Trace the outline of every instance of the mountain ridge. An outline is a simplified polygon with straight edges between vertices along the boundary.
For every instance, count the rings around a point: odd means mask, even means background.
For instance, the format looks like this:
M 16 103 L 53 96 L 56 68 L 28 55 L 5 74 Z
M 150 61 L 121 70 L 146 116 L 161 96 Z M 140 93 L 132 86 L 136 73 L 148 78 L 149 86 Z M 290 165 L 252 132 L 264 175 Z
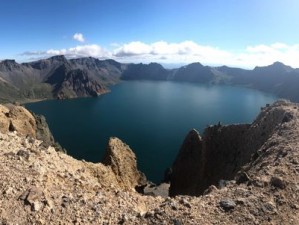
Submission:
M 37 100 L 73 98 L 82 97 L 94 97 L 105 93 L 109 91 L 109 86 L 119 83 L 122 80 L 151 80 L 168 81 L 193 82 L 207 84 L 221 84 L 247 87 L 274 94 L 282 98 L 286 98 L 292 101 L 299 102 L 299 93 L 296 91 L 299 84 L 299 69 L 295 69 L 280 62 L 275 62 L 269 66 L 259 67 L 250 70 L 225 66 L 212 67 L 203 65 L 199 62 L 190 64 L 174 69 L 167 69 L 158 63 L 143 64 L 143 63 L 136 64 L 132 63 L 128 64 L 120 63 L 112 59 L 101 60 L 91 57 L 68 59 L 63 55 L 58 55 L 49 58 L 31 62 L 23 63 L 17 63 L 14 59 L 0 60 L 0 101 L 5 102 L 28 102 Z

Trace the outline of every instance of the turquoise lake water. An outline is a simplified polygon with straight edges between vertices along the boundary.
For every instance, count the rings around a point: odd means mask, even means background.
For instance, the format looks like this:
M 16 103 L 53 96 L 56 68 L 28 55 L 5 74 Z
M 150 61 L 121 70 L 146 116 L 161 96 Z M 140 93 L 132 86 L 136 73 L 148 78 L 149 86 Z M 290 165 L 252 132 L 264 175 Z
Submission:
M 137 155 L 139 169 L 144 172 L 149 179 L 157 183 L 163 178 L 164 170 L 171 165 L 188 131 L 196 127 L 201 133 L 207 125 L 215 124 L 220 121 L 224 124 L 252 122 L 265 104 L 274 102 L 277 97 L 254 90 L 240 87 L 203 85 L 190 83 L 141 81 L 127 81 L 111 87 L 111 92 L 96 98 L 85 98 L 70 100 L 53 100 L 29 104 L 25 106 L 36 113 L 44 115 L 55 138 L 73 157 L 87 161 L 98 162 L 102 159 L 109 137 L 116 136 L 129 145 Z

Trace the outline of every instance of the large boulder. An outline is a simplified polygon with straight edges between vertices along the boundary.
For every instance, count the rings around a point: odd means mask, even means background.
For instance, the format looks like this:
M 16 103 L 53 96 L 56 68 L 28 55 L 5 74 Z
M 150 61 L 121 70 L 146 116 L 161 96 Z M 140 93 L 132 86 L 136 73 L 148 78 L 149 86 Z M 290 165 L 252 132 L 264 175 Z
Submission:
M 0 132 L 5 133 L 16 131 L 20 135 L 32 137 L 37 139 L 43 141 L 43 146 L 47 147 L 48 146 L 54 146 L 61 151 L 66 151 L 57 143 L 56 143 L 44 116 L 40 116 L 30 112 L 22 106 L 18 106 L 11 104 L 5 105 L 0 105 Z
M 102 163 L 106 166 L 110 167 L 115 175 L 119 185 L 129 189 L 138 187 L 146 185 L 146 179 L 145 175 L 138 170 L 137 165 L 136 157 L 134 153 L 129 146 L 124 143 L 119 139 L 115 137 L 111 137 L 109 141 L 104 158 L 103 159 Z
M 4 133 L 6 133 L 10 131 L 17 131 L 19 134 L 34 137 L 35 139 L 36 135 L 36 122 L 34 117 L 28 110 L 23 107 L 10 104 L 5 106 L 1 105 L 0 108 L 0 131 Z

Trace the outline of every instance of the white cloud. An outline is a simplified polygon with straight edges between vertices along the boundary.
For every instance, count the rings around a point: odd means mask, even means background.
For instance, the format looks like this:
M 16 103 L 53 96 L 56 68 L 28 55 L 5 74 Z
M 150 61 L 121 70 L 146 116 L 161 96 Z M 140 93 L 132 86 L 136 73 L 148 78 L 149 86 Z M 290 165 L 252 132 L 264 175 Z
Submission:
M 239 49 L 238 51 L 230 51 L 207 45 L 201 45 L 192 41 L 187 41 L 176 43 L 169 43 L 164 41 L 161 41 L 148 44 L 140 42 L 132 42 L 124 44 L 113 51 L 114 56 L 121 61 L 132 62 L 137 61 L 148 62 L 155 61 L 163 63 L 183 63 L 200 62 L 209 65 L 224 65 L 248 68 L 252 68 L 256 66 L 262 66 L 269 65 L 276 61 L 280 61 L 288 65 L 298 68 L 299 66 L 299 44 L 295 45 L 288 45 L 284 43 L 276 43 L 268 45 L 264 45 L 248 46 L 243 49 Z
M 256 66 L 264 66 L 269 65 L 276 61 L 279 61 L 296 68 L 299 68 L 299 44 L 292 45 L 288 45 L 284 43 L 275 43 L 267 45 L 262 45 L 248 46 L 243 49 L 238 49 L 238 51 L 230 51 L 207 45 L 201 45 L 192 41 L 187 41 L 175 43 L 169 43 L 164 41 L 160 41 L 149 44 L 137 41 L 127 43 L 110 45 L 112 50 L 107 50 L 98 45 L 79 45 L 75 47 L 66 49 L 50 49 L 46 51 L 40 51 L 24 52 L 22 56 L 34 56 L 43 57 L 62 54 L 70 58 L 91 56 L 98 58 L 111 58 L 121 62 L 131 62 L 135 63 L 144 62 L 142 63 L 157 62 L 167 64 L 186 64 L 194 62 L 200 62 L 206 65 L 225 65 L 246 68 L 252 68 Z
M 77 57 L 90 57 L 88 56 L 99 58 L 107 58 L 111 57 L 111 54 L 106 50 L 101 47 L 102 46 L 96 45 L 80 45 L 75 47 L 67 49 L 63 49 L 57 50 L 51 49 L 47 51 L 46 52 L 47 55 L 65 55 L 68 57 L 74 58 Z
M 73 35 L 73 39 L 77 41 L 82 42 L 82 43 L 85 42 L 85 39 L 82 33 L 76 33 Z
M 56 55 L 64 55 L 69 58 L 85 57 L 89 57 L 89 56 L 97 58 L 112 58 L 112 57 L 111 53 L 100 46 L 98 45 L 80 45 L 78 46 L 66 49 L 51 49 L 44 51 L 27 51 L 21 54 L 23 56 L 37 56 L 40 58 L 44 58 Z
M 140 42 L 131 42 L 114 49 L 113 54 L 117 59 L 126 61 L 130 61 L 134 60 L 146 62 L 156 61 L 160 62 L 161 60 L 165 63 L 187 63 L 201 61 L 207 63 L 215 63 L 215 61 L 231 56 L 231 53 L 219 49 L 214 47 L 200 45 L 192 41 L 186 41 L 178 43 L 169 43 L 164 41 L 160 41 L 149 44 L 147 44 Z
M 293 45 L 289 45 L 282 43 L 273 43 L 275 44 L 268 45 L 264 45 L 248 46 L 244 52 L 239 55 L 239 59 L 244 63 L 242 64 L 247 64 L 252 67 L 252 66 L 256 65 L 261 66 L 268 65 L 276 61 L 279 61 L 291 66 L 294 67 L 298 68 L 299 66 L 299 60 L 298 62 L 299 54 L 299 45 L 297 44 Z

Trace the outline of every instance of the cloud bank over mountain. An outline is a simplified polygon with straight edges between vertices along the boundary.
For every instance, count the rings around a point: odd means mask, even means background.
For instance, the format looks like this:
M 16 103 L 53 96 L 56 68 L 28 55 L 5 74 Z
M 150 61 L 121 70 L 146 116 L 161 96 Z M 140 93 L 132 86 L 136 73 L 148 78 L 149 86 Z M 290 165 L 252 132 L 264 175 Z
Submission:
M 79 45 L 74 47 L 62 49 L 50 49 L 42 51 L 27 51 L 21 54 L 24 57 L 28 59 L 34 59 L 43 58 L 55 55 L 64 55 L 69 58 L 86 57 L 90 56 L 102 59 L 105 58 L 111 58 L 123 62 L 132 62 L 136 63 L 141 62 L 145 63 L 154 62 L 169 64 L 187 64 L 193 62 L 199 62 L 210 65 L 226 65 L 247 68 L 252 68 L 255 66 L 263 66 L 268 65 L 276 61 L 282 62 L 293 67 L 299 68 L 299 44 L 290 45 L 278 42 L 268 45 L 260 44 L 262 45 L 247 46 L 242 49 L 232 50 L 221 49 L 220 47 L 199 44 L 193 41 L 187 41 L 172 43 L 164 41 L 160 41 L 151 43 L 146 43 L 139 41 L 132 41 L 134 42 L 122 43 L 113 43 L 109 48 L 105 48 L 97 44 L 91 44 Z M 81 39 L 80 34 L 77 40 Z M 84 42 L 84 38 L 82 34 L 82 39 Z

